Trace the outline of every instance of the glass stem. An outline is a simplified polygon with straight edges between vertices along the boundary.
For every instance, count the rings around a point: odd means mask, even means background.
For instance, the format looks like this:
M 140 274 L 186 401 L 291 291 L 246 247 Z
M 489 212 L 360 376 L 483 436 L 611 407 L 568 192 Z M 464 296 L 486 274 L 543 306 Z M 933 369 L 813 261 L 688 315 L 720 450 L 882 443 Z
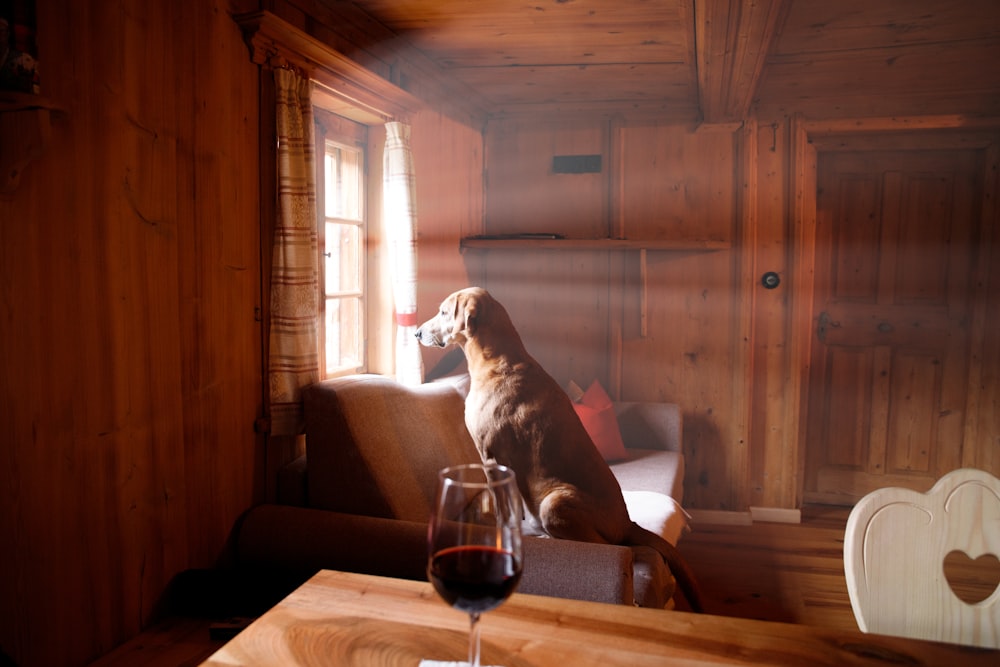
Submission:
M 479 623 L 480 614 L 476 613 L 470 613 L 470 635 L 469 640 L 468 663 L 470 667 L 480 667 L 480 632 Z

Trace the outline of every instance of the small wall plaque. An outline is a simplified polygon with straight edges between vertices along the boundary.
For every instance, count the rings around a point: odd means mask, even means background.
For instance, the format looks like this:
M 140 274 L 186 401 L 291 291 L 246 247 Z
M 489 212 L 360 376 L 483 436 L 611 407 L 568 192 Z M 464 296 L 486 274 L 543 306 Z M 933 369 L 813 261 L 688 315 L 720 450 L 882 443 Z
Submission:
M 602 157 L 599 153 L 594 155 L 560 155 L 554 156 L 552 165 L 553 173 L 572 174 L 595 173 L 600 173 L 602 168 Z

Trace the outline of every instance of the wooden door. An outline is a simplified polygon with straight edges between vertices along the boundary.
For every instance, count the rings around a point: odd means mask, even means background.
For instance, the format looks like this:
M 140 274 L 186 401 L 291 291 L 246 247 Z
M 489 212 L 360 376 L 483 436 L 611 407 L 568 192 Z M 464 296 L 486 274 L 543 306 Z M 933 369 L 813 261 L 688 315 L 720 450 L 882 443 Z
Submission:
M 976 150 L 930 150 L 924 151 L 829 152 L 818 155 L 816 265 L 813 310 L 814 333 L 810 363 L 804 500 L 850 505 L 871 489 L 889 485 L 925 490 L 944 473 L 961 465 L 969 370 L 971 292 L 982 203 L 981 166 Z

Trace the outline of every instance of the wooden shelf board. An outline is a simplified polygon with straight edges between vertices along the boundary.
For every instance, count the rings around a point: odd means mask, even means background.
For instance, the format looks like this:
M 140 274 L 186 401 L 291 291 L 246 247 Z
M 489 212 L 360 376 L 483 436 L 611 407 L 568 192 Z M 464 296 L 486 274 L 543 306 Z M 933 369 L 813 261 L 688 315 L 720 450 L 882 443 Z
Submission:
M 21 111 L 35 109 L 43 109 L 53 111 L 61 110 L 53 104 L 48 98 L 38 95 L 31 94 L 12 91 L 0 91 L 0 112 L 8 112 Z
M 652 240 L 630 239 L 559 239 L 515 238 L 493 239 L 468 237 L 461 239 L 460 245 L 462 249 L 502 250 L 521 249 L 570 250 L 638 250 L 661 251 L 704 252 L 723 250 L 731 247 L 730 242 L 713 240 Z

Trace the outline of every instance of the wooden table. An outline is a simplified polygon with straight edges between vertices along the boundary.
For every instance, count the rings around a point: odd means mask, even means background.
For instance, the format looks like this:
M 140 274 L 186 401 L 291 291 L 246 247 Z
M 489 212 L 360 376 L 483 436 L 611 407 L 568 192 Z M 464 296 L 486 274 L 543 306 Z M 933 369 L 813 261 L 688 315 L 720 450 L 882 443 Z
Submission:
M 516 594 L 501 607 L 484 615 L 481 620 L 483 664 L 511 667 L 572 667 L 623 665 L 631 667 L 674 665 L 769 665 L 836 666 L 901 664 L 958 667 L 1000 665 L 1000 652 L 921 641 L 797 625 L 611 605 Z M 468 618 L 440 601 L 428 583 L 322 570 L 229 642 L 202 665 L 212 666 L 259 665 L 365 665 L 417 667 L 421 659 L 464 661 L 467 644 Z

